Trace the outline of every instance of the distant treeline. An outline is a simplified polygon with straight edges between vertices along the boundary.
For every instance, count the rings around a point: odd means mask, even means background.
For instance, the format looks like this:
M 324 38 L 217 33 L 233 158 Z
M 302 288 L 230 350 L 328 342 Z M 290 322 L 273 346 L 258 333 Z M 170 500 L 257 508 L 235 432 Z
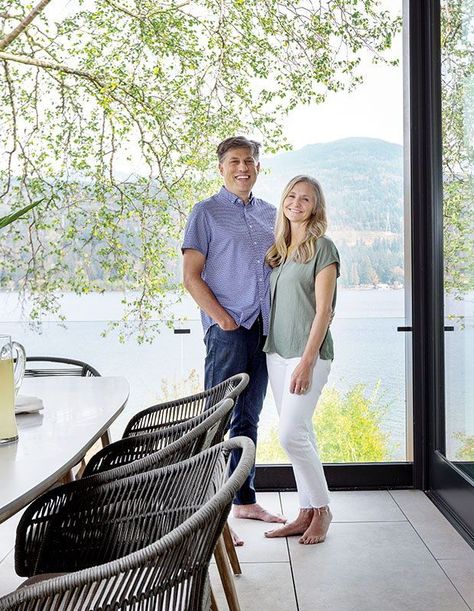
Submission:
M 370 244 L 359 241 L 352 245 L 342 242 L 337 243 L 341 259 L 341 276 L 340 281 L 343 286 L 354 287 L 361 285 L 371 285 L 384 284 L 395 286 L 404 283 L 403 256 L 403 241 L 400 237 L 393 239 L 386 239 L 382 238 L 376 239 Z

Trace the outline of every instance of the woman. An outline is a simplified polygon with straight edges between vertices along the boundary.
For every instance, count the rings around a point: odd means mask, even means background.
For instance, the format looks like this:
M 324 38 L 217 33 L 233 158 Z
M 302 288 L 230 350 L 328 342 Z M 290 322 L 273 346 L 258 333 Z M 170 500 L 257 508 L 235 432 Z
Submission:
M 281 528 L 264 533 L 268 537 L 300 535 L 299 543 L 312 544 L 324 542 L 332 517 L 330 510 L 327 484 L 318 454 L 312 422 L 313 413 L 329 374 L 333 355 L 333 346 L 329 327 L 336 303 L 336 279 L 339 274 L 339 254 L 333 242 L 325 236 L 327 221 L 324 196 L 318 181 L 308 176 L 295 176 L 284 189 L 277 218 L 275 242 L 266 255 L 267 262 L 273 269 L 270 280 L 271 286 L 272 304 L 269 334 L 264 349 L 267 354 L 268 373 L 280 420 L 280 440 L 292 463 L 298 491 L 300 510 L 296 519 Z

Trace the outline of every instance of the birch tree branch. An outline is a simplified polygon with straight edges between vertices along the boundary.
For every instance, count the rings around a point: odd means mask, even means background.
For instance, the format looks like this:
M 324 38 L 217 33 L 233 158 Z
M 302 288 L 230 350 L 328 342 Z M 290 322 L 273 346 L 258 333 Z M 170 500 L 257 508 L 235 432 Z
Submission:
M 0 50 L 4 49 L 24 31 L 35 18 L 52 0 L 41 0 L 20 23 L 8 34 L 0 41 Z
M 99 79 L 91 73 L 62 64 L 56 62 L 33 58 L 28 56 L 12 54 L 7 52 L 0 51 L 0 58 L 6 61 L 10 61 L 43 68 L 56 70 L 82 77 L 87 79 L 95 83 L 99 82 Z

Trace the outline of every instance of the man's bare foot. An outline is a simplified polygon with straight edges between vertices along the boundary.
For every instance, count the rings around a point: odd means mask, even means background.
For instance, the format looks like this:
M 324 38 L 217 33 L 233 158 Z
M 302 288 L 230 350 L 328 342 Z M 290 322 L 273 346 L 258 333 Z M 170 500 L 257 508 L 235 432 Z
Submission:
M 316 544 L 324 541 L 332 519 L 332 514 L 328 506 L 313 509 L 313 516 L 310 525 L 299 540 L 299 543 L 306 544 Z
M 267 511 L 255 502 L 254 504 L 240 505 L 233 505 L 233 513 L 234 517 L 244 519 L 250 519 L 259 520 L 272 523 L 286 523 L 286 518 L 280 515 L 273 514 Z
M 238 547 L 239 546 L 243 546 L 244 544 L 244 542 L 233 529 L 229 527 L 229 528 L 234 546 Z
M 280 528 L 265 532 L 265 537 L 269 538 L 284 537 L 288 536 L 301 535 L 307 531 L 312 521 L 313 515 L 313 511 L 312 507 L 307 509 L 301 509 L 297 518 L 293 521 Z

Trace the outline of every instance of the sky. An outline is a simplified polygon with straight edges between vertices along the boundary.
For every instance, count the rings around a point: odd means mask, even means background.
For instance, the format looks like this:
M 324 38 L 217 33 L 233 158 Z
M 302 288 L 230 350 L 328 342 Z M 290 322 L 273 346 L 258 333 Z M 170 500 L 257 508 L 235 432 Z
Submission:
M 403 144 L 403 84 L 401 67 L 394 67 L 377 65 L 368 67 L 365 71 L 365 82 L 351 93 L 331 93 L 324 104 L 300 107 L 291 112 L 286 121 L 286 135 L 293 147 L 298 149 L 307 144 L 327 142 L 342 138 L 358 136 L 379 138 L 398 144 Z
M 399 59 L 399 66 L 395 67 L 382 64 L 374 64 L 368 59 L 363 61 L 360 71 L 365 81 L 350 93 L 343 92 L 331 93 L 324 104 L 298 107 L 290 113 L 286 121 L 286 135 L 295 150 L 307 144 L 328 142 L 347 137 L 370 137 L 379 138 L 394 143 L 403 144 L 403 81 L 402 58 L 402 34 L 393 41 L 390 57 Z M 401 6 L 400 0 L 382 0 L 381 4 L 384 8 L 393 10 L 395 5 Z
M 391 58 L 397 58 L 401 61 L 398 67 L 389 66 L 384 64 L 373 64 L 368 57 L 363 61 L 360 71 L 365 81 L 351 93 L 341 92 L 329 94 L 325 103 L 319 105 L 301 106 L 291 111 L 285 121 L 285 134 L 293 149 L 299 149 L 307 144 L 322 143 L 348 137 L 369 137 L 378 138 L 394 143 L 403 144 L 403 86 L 402 63 L 402 34 L 394 40 L 389 54 Z M 381 8 L 401 13 L 401 7 L 404 0 L 380 0 Z M 77 9 L 77 0 L 69 0 L 63 4 L 53 3 L 56 11 L 61 10 L 64 14 Z M 126 173 L 130 170 L 130 162 L 126 161 L 123 168 Z M 249 134 L 261 142 L 261 134 Z

